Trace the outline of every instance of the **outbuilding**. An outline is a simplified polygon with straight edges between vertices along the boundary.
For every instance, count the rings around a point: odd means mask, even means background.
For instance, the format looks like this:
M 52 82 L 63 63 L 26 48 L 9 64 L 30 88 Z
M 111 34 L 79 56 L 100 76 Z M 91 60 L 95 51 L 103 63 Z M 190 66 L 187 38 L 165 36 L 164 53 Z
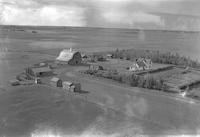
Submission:
M 71 48 L 69 49 L 65 49 L 62 51 L 61 51 L 59 55 L 56 59 L 58 61 L 60 61 L 60 63 L 66 63 L 72 65 L 74 65 L 81 64 L 82 60 L 81 53 L 77 51 L 71 49 Z
M 79 83 L 73 83 L 74 88 L 74 92 L 81 92 L 81 84 Z
M 32 67 L 26 68 L 25 72 L 26 70 L 26 74 L 27 74 L 34 77 L 40 77 L 49 76 L 53 74 L 53 71 L 47 66 L 43 67 Z
M 79 83 L 74 83 L 67 81 L 63 81 L 63 89 L 68 91 L 71 92 L 80 92 L 81 90 L 81 84 Z
M 95 64 L 91 64 L 89 67 L 90 70 L 104 70 L 103 66 L 102 66 Z
M 11 80 L 9 81 L 12 86 L 16 86 L 20 85 L 20 82 L 19 81 L 14 79 L 15 80 Z
M 107 54 L 107 57 L 108 59 L 112 59 L 114 57 L 113 54 Z
M 62 80 L 56 77 L 54 77 L 50 80 L 50 84 L 55 87 L 62 87 Z
M 73 84 L 72 82 L 64 81 L 63 81 L 62 85 L 63 83 L 63 89 L 66 90 L 70 91 L 70 89 Z

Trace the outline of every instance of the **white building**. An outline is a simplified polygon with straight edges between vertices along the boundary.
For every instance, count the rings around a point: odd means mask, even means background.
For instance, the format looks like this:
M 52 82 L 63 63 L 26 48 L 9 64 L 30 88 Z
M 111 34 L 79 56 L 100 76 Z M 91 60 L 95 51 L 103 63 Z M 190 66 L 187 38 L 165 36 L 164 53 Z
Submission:
M 148 70 L 152 68 L 152 61 L 150 59 L 140 58 L 135 60 L 137 61 L 133 63 L 129 68 L 130 71 L 137 71 L 144 70 Z
M 62 51 L 61 51 L 59 55 L 56 59 L 57 61 L 66 62 L 71 65 L 73 65 L 80 64 L 82 60 L 82 58 L 80 52 L 73 50 L 71 48 L 69 49 L 65 49 Z

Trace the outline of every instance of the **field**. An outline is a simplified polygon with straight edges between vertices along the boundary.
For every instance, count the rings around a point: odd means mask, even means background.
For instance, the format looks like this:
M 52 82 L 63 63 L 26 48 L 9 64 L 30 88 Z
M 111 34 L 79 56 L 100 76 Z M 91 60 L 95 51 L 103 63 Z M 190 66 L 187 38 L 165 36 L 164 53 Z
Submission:
M 16 75 L 22 72 L 24 68 L 30 65 L 47 60 L 54 60 L 55 58 L 63 48 L 72 47 L 81 51 L 86 52 L 113 50 L 117 48 L 160 49 L 172 51 L 177 51 L 185 55 L 193 57 L 194 59 L 199 58 L 199 33 L 191 33 L 152 31 L 144 31 L 145 36 L 144 39 L 139 39 L 140 31 L 115 29 L 85 28 L 69 28 L 22 27 L 23 31 L 12 29 L 8 26 L 5 30 L 0 30 L 0 118 L 0 136 L 13 137 L 28 137 L 32 135 L 40 136 L 48 134 L 56 136 L 72 135 L 73 136 L 96 136 L 101 135 L 106 137 L 131 136 L 141 134 L 149 136 L 163 136 L 184 134 L 195 135 L 199 134 L 200 124 L 200 108 L 199 104 L 193 103 L 189 103 L 183 99 L 170 97 L 166 94 L 139 88 L 135 88 L 114 84 L 105 80 L 85 77 L 83 77 L 73 71 L 77 70 L 73 67 L 67 67 L 65 72 L 59 74 L 63 79 L 70 80 L 77 80 L 81 82 L 83 90 L 88 91 L 88 94 L 65 94 L 62 90 L 58 90 L 50 87 L 36 86 L 26 86 L 12 87 L 8 85 L 8 80 L 15 78 Z M 120 70 L 124 70 L 126 63 L 121 67 Z M 116 63 L 113 67 L 117 68 L 119 67 Z M 33 29 L 37 33 L 32 33 Z

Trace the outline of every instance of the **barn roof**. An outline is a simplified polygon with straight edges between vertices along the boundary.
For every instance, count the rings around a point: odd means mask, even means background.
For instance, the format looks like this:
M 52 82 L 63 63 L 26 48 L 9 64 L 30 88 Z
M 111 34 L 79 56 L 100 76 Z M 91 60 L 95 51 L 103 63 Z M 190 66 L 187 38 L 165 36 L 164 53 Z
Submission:
M 65 49 L 61 51 L 59 55 L 56 59 L 56 60 L 63 61 L 68 61 L 72 59 L 75 53 L 77 53 L 77 51 L 75 51 L 70 48 L 71 49 Z

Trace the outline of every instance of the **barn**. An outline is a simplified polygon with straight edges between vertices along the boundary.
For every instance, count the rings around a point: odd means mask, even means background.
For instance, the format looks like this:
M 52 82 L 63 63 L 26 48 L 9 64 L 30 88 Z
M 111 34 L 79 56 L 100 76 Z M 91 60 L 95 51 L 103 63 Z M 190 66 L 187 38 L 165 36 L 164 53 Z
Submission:
M 81 64 L 82 60 L 81 53 L 77 51 L 71 49 L 71 48 L 69 49 L 65 49 L 62 51 L 61 51 L 59 55 L 56 59 L 56 60 L 61 62 L 64 63 L 68 63 L 70 65 L 74 65 Z

